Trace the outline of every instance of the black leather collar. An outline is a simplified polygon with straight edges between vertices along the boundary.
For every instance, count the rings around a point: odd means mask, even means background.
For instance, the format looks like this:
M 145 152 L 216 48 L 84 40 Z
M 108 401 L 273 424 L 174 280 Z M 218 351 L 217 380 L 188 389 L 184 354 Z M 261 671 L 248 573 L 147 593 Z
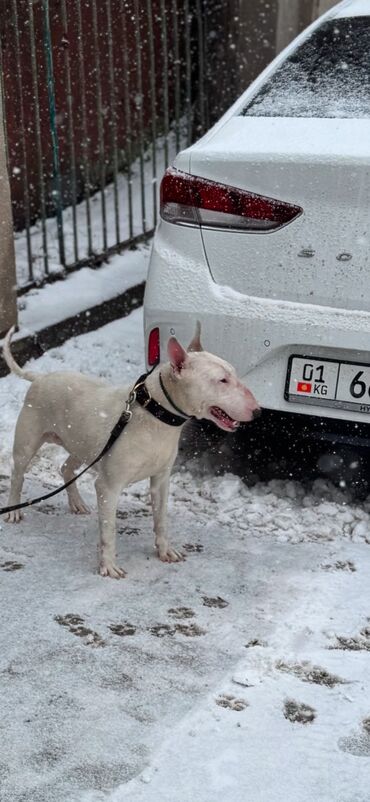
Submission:
M 160 421 L 171 426 L 182 426 L 188 418 L 183 416 L 177 415 L 169 411 L 152 398 L 145 384 L 145 381 L 147 374 L 145 374 L 135 383 L 134 391 L 136 394 L 136 399 L 138 403 Z
M 181 416 L 186 419 L 188 419 L 192 416 L 190 416 L 179 407 L 177 406 L 171 397 L 163 382 L 163 380 L 160 372 L 159 375 L 159 380 L 161 389 L 167 400 L 176 412 Z

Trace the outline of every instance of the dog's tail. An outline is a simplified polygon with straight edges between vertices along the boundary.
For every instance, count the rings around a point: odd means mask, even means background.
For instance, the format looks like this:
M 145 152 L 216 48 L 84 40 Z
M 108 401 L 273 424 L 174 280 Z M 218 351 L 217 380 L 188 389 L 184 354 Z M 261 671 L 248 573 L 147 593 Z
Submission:
M 3 348 L 3 357 L 11 372 L 16 374 L 21 378 L 27 381 L 32 382 L 36 379 L 38 374 L 27 370 L 23 370 L 16 362 L 13 357 L 11 353 L 10 346 L 12 336 L 15 330 L 15 326 L 13 326 L 8 332 L 5 338 Z

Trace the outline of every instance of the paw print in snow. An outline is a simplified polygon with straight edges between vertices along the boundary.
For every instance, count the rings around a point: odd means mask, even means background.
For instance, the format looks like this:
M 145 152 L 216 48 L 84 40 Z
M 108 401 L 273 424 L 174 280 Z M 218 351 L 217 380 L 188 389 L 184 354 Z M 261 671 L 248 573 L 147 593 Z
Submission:
M 239 712 L 243 711 L 248 705 L 248 703 L 246 700 L 240 699 L 228 694 L 221 694 L 215 701 L 218 706 Z

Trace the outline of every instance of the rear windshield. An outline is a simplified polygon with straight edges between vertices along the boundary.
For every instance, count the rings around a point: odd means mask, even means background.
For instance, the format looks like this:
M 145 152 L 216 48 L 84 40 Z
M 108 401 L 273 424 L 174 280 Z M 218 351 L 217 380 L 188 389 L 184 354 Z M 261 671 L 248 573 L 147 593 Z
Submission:
M 249 116 L 284 117 L 357 118 L 370 118 L 370 17 L 356 17 L 327 21 L 290 55 L 260 90 L 242 113 Z

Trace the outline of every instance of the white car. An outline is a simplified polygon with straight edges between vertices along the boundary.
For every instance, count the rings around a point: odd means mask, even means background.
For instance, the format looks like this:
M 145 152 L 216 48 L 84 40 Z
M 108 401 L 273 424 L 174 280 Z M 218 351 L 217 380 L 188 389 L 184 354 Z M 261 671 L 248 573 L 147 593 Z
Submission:
M 320 18 L 283 51 L 207 134 L 192 146 L 180 152 L 161 182 L 160 222 L 155 235 L 145 296 L 145 331 L 148 365 L 153 364 L 159 355 L 165 361 L 167 340 L 173 333 L 185 344 L 190 341 L 197 320 L 201 320 L 203 346 L 231 362 L 264 409 L 345 421 L 370 423 L 370 0 L 344 0 Z

